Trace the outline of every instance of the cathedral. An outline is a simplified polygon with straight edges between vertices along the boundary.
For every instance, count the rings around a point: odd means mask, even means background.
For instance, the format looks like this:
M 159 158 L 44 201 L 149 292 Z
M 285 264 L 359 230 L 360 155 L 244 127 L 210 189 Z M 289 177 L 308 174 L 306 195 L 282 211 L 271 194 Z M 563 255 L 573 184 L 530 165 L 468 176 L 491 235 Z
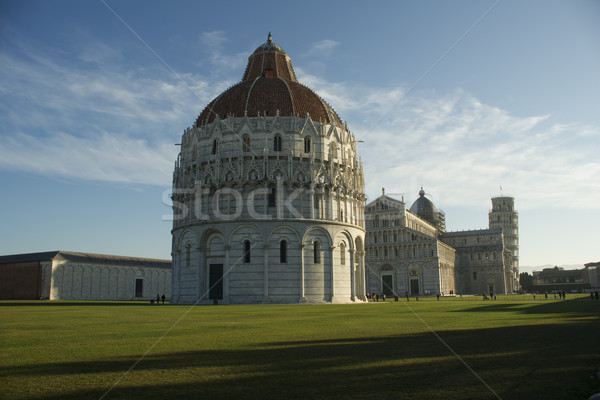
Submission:
M 489 222 L 488 229 L 446 232 L 444 212 L 438 209 L 426 196 L 423 188 L 409 210 L 404 202 L 385 195 L 384 189 L 380 197 L 366 205 L 365 216 L 367 233 L 366 240 L 367 292 L 389 296 L 401 296 L 475 294 L 509 294 L 518 290 L 518 213 L 514 207 L 514 198 L 502 196 L 492 198 L 492 208 L 488 215 Z
M 173 174 L 172 303 L 187 304 L 301 303 L 348 303 L 366 301 L 365 264 L 364 178 L 362 164 L 356 150 L 357 140 L 331 106 L 309 88 L 298 82 L 290 58 L 268 35 L 268 40 L 251 54 L 241 81 L 220 94 L 203 109 L 192 126 L 184 131 Z

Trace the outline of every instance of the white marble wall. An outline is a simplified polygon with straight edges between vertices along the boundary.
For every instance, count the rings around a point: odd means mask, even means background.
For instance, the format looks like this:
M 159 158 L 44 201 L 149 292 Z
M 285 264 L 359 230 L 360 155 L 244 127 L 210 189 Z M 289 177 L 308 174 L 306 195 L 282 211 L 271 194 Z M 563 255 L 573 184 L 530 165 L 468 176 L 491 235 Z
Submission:
M 120 265 L 116 264 L 110 265 L 95 263 L 84 263 L 69 261 L 52 261 L 49 300 L 146 300 L 155 299 L 157 294 L 171 298 L 171 270 L 163 268 L 155 267 Z M 143 288 L 142 297 L 135 297 L 135 282 L 137 277 L 143 279 Z M 44 274 L 47 269 L 44 265 Z

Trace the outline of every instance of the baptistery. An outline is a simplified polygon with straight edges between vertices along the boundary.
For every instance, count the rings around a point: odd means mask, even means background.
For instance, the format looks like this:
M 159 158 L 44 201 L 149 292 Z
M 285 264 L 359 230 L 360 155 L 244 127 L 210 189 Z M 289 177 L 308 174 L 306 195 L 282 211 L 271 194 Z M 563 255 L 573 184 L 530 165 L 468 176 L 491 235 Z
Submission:
M 273 42 L 270 33 L 268 39 L 251 54 L 241 81 L 220 94 L 203 109 L 192 126 L 184 130 L 173 174 L 172 285 L 172 302 L 182 304 L 309 303 L 341 303 L 365 301 L 364 238 L 364 212 L 365 196 L 362 163 L 357 154 L 357 140 L 332 107 L 308 87 L 298 82 L 290 58 L 282 48 Z

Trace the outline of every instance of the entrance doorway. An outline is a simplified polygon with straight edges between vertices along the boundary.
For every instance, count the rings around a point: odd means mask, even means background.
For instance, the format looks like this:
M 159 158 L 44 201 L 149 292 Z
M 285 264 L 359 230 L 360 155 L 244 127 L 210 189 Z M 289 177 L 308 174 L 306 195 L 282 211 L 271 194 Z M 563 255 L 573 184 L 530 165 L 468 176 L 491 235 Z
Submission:
M 410 280 L 410 284 L 411 294 L 414 295 L 419 295 L 419 280 L 417 279 L 412 279 Z
M 382 293 L 387 297 L 393 297 L 394 293 L 393 288 L 393 276 L 391 275 L 382 275 Z
M 143 295 L 143 279 L 141 278 L 136 278 L 135 285 L 135 297 L 138 298 L 142 297 Z
M 210 264 L 209 269 L 209 299 L 214 300 L 223 300 L 223 264 Z

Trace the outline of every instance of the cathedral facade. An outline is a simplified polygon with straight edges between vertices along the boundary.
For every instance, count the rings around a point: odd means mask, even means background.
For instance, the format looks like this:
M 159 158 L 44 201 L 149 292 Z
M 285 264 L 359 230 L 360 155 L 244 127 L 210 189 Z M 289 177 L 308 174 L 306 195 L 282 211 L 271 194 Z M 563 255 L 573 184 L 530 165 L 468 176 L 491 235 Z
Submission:
M 268 41 L 257 48 L 249 58 L 242 80 L 215 98 L 200 114 L 193 126 L 184 131 L 173 175 L 172 286 L 172 302 L 183 304 L 303 303 L 346 303 L 366 300 L 365 272 L 364 179 L 361 161 L 356 152 L 356 139 L 329 104 L 297 80 L 289 56 L 269 36 Z
M 485 229 L 449 232 L 445 231 L 445 214 L 434 205 L 425 195 L 425 191 L 421 189 L 419 196 L 409 209 L 404 202 L 390 197 L 384 194 L 365 206 L 365 216 L 367 231 L 366 241 L 367 293 L 404 296 L 433 295 L 513 293 L 518 290 L 518 213 L 514 208 L 514 198 L 501 196 L 492 198 L 492 208 L 489 213 L 489 228 Z

